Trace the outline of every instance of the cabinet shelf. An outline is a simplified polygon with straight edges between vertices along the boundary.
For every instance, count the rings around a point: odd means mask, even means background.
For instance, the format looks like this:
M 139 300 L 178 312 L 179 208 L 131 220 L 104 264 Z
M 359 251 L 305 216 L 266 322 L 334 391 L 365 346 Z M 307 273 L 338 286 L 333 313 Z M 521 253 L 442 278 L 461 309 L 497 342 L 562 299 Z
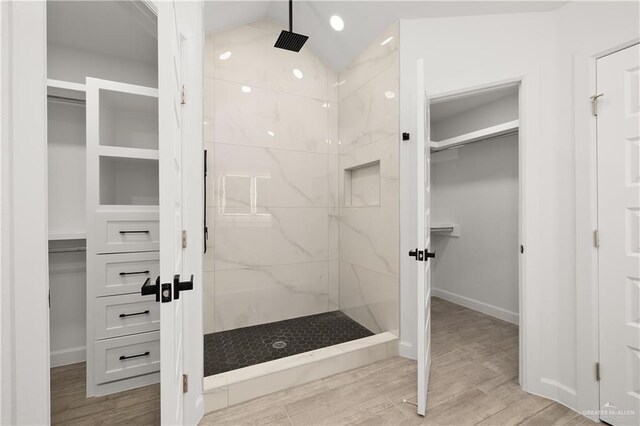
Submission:
M 48 240 L 51 241 L 78 240 L 86 239 L 86 231 L 71 231 L 69 232 L 55 232 L 49 233 Z
M 104 157 L 149 160 L 159 160 L 159 151 L 151 149 L 135 148 L 116 146 L 98 146 L 98 152 L 99 156 Z

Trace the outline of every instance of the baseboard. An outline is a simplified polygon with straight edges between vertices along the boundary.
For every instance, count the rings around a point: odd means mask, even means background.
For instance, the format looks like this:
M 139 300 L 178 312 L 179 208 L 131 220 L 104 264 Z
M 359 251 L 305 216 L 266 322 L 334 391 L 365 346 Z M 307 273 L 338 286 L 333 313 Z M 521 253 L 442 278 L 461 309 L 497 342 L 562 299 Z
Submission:
M 437 297 L 468 308 L 505 321 L 518 325 L 519 321 L 519 316 L 518 314 L 499 307 L 482 302 L 473 299 L 440 289 L 432 288 L 432 296 Z
M 416 350 L 412 343 L 405 341 L 400 341 L 398 345 L 399 356 L 410 359 L 416 360 L 417 358 Z
M 55 367 L 67 365 L 86 361 L 86 347 L 83 346 L 56 351 L 51 351 L 50 356 L 50 366 Z

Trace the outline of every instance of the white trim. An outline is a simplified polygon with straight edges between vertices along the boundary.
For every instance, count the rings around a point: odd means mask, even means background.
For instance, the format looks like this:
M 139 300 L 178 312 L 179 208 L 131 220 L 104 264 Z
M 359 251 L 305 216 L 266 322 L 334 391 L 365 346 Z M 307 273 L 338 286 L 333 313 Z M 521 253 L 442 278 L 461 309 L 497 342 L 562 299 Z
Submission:
M 77 347 L 56 351 L 51 351 L 50 356 L 50 364 L 51 368 L 56 367 L 77 363 L 86 361 L 86 345 L 81 347 Z
M 437 297 L 482 313 L 514 324 L 518 325 L 519 321 L 519 314 L 493 305 L 470 298 L 451 292 L 435 288 L 433 288 L 432 297 Z

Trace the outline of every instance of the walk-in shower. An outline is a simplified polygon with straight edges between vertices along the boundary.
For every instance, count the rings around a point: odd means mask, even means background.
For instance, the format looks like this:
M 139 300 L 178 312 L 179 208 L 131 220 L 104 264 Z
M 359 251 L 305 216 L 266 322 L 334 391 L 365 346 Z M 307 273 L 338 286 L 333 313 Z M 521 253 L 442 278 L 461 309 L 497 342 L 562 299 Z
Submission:
M 205 143 L 208 154 L 207 210 L 209 234 L 208 249 L 205 255 L 204 306 L 205 394 L 209 385 L 216 389 L 259 375 L 255 367 L 271 365 L 279 371 L 294 365 L 348 353 L 347 342 L 365 342 L 386 331 L 385 336 L 371 342 L 381 345 L 373 354 L 354 356 L 340 368 L 355 366 L 388 356 L 387 345 L 393 339 L 397 351 L 398 313 L 399 285 L 399 241 L 398 150 L 399 146 L 398 63 L 397 44 L 382 41 L 397 38 L 397 26 L 392 26 L 348 67 L 338 74 L 307 46 L 298 53 L 272 47 L 284 26 L 273 21 L 265 20 L 208 33 L 206 45 Z M 233 403 L 231 389 L 221 405 Z M 336 346 L 341 349 L 331 352 L 315 352 Z M 295 357 L 310 353 L 317 354 L 303 359 Z M 321 377 L 310 371 L 304 377 Z M 255 385 L 244 392 L 253 395 Z

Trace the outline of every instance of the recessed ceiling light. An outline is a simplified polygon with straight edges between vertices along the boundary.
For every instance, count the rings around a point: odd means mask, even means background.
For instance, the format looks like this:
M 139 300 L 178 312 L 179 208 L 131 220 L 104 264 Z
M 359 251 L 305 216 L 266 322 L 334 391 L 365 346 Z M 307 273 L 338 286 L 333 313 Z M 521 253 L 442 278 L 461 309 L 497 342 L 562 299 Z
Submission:
M 392 91 L 386 91 L 385 93 L 385 97 L 388 99 L 392 99 L 395 98 L 395 93 Z
M 230 58 L 232 54 L 232 52 L 228 51 L 225 52 L 219 55 L 219 59 L 222 60 L 226 60 Z
M 390 42 L 394 37 L 392 36 L 390 37 L 389 37 L 382 42 L 381 43 L 380 45 L 383 46 Z
M 342 31 L 344 28 L 344 22 L 343 20 L 340 16 L 334 15 L 330 17 L 330 24 L 332 28 L 336 31 Z
M 247 85 L 243 86 L 242 85 L 241 90 L 245 93 L 250 93 L 252 89 L 250 86 L 245 86 Z
M 296 78 L 301 79 L 305 76 L 304 75 L 301 70 L 297 69 L 293 69 L 293 74 Z
M 275 134 L 273 131 L 270 130 L 268 131 L 267 132 L 268 135 L 273 137 Z

